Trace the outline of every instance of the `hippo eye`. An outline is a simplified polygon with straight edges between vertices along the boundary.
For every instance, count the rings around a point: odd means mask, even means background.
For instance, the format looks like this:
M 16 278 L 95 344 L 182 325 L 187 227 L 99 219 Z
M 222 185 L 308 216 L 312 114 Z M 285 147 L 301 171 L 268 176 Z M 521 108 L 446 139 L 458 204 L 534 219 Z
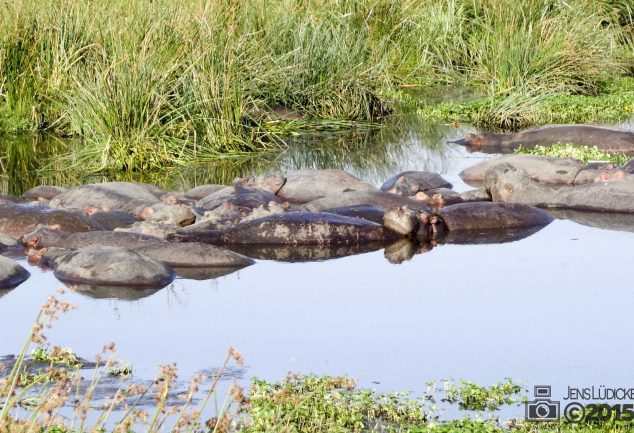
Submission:
M 506 184 L 505 189 L 508 193 L 512 193 L 513 191 L 513 187 L 511 185 L 507 185 Z

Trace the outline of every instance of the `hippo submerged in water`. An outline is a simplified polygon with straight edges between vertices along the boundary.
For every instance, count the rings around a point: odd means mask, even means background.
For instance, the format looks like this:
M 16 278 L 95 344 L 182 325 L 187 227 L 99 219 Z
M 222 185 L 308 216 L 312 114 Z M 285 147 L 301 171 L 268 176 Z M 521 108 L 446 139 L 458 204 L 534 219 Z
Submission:
M 517 133 L 507 134 L 486 133 L 476 134 L 469 133 L 464 139 L 454 141 L 455 143 L 463 145 L 470 151 L 477 151 L 487 153 L 507 153 L 512 152 L 521 146 L 525 148 L 531 148 L 539 145 L 548 146 L 560 142 L 588 146 L 596 146 L 603 151 L 634 154 L 634 132 L 591 125 L 550 125 L 542 127 L 529 129 Z

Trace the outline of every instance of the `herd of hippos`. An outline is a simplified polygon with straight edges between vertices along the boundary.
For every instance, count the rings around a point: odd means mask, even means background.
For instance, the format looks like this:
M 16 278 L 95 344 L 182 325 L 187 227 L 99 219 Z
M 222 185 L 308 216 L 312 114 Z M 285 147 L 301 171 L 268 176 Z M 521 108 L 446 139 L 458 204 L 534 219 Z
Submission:
M 83 185 L 68 189 L 54 186 L 37 186 L 20 197 L 0 196 L 0 273 L 0 290 L 15 287 L 29 277 L 29 272 L 7 256 L 26 256 L 31 263 L 52 268 L 59 280 L 89 292 L 101 287 L 162 288 L 176 277 L 203 279 L 213 278 L 253 264 L 255 258 L 288 261 L 322 260 L 385 248 L 386 259 L 399 263 L 440 244 L 507 242 L 528 236 L 551 222 L 558 212 L 590 211 L 597 215 L 634 216 L 634 160 L 620 168 L 608 163 L 584 164 L 577 160 L 521 154 L 509 154 L 485 160 L 459 173 L 462 179 L 476 189 L 458 194 L 438 173 L 410 171 L 395 175 L 378 188 L 341 170 L 303 170 L 254 176 L 235 180 L 231 186 L 205 184 L 185 192 L 166 192 L 149 184 L 118 182 Z M 584 125 L 566 125 L 534 129 L 514 134 L 470 134 L 460 143 L 480 151 L 506 152 L 518 146 L 547 145 L 558 141 L 595 145 L 604 150 L 634 153 L 634 133 Z

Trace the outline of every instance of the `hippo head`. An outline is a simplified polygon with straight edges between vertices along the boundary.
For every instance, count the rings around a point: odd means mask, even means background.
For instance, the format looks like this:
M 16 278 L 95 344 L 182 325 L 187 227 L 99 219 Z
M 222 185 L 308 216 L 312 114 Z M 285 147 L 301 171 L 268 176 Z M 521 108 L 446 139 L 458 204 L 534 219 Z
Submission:
M 472 152 L 481 151 L 487 148 L 494 148 L 499 147 L 502 143 L 502 134 L 484 133 L 476 134 L 472 133 L 468 133 L 463 140 L 457 140 L 454 142 L 465 146 L 468 152 Z
M 601 172 L 594 180 L 594 183 L 598 183 L 617 182 L 623 181 L 625 179 L 625 175 L 624 171 L 620 170 L 609 170 Z
M 398 234 L 406 236 L 416 232 L 419 227 L 419 220 L 417 212 L 404 206 L 389 209 L 384 215 L 384 224 L 386 228 Z
M 487 170 L 484 181 L 484 185 L 494 201 L 507 202 L 512 202 L 514 194 L 529 180 L 529 175 L 525 170 L 517 168 L 507 163 L 493 166 Z
M 60 225 L 48 225 L 39 224 L 33 231 L 24 235 L 20 239 L 21 243 L 25 246 L 29 248 L 37 248 L 43 238 L 48 235 L 52 234 L 56 234 L 60 232 Z

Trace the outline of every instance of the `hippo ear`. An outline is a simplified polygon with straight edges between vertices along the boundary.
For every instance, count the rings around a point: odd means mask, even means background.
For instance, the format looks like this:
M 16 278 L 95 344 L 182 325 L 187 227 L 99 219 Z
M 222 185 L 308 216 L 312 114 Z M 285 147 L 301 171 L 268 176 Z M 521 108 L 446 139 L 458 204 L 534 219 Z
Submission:
M 514 189 L 512 185 L 510 184 L 506 184 L 504 188 L 506 192 L 511 193 L 512 193 Z
M 52 230 L 61 230 L 61 226 L 58 224 L 53 224 L 55 225 L 49 225 L 45 227 Z

